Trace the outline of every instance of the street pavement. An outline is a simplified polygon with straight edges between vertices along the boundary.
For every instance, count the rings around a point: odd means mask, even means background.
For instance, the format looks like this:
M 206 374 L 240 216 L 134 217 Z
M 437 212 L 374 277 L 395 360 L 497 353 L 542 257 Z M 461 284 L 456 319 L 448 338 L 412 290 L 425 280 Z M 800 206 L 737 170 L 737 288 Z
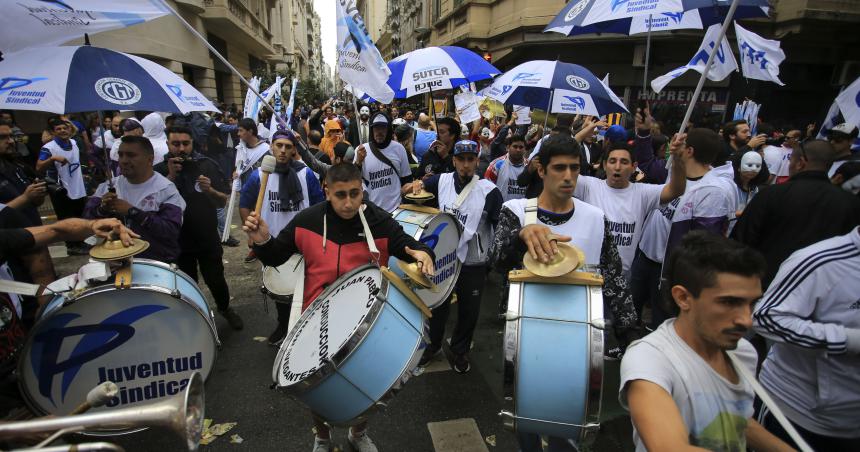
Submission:
M 481 315 L 474 339 L 471 373 L 455 374 L 442 354 L 419 375 L 412 378 L 384 409 L 370 419 L 369 433 L 381 451 L 490 452 L 518 451 L 515 435 L 503 429 L 498 413 L 502 405 L 502 342 L 504 322 L 497 318 L 500 279 L 496 273 L 491 273 L 483 296 Z M 244 245 L 234 248 L 224 248 L 225 271 L 232 295 L 231 305 L 245 321 L 245 329 L 232 331 L 226 321 L 216 314 L 216 324 L 222 344 L 213 370 L 206 383 L 206 415 L 214 424 L 236 422 L 235 427 L 200 450 L 210 451 L 311 451 L 313 442 L 312 426 L 308 411 L 283 393 L 271 388 L 273 363 L 277 349 L 257 340 L 268 335 L 276 326 L 274 309 L 270 301 L 267 313 L 260 290 L 260 263 L 243 263 L 247 249 Z M 604 451 L 624 451 L 633 449 L 629 418 L 617 402 L 619 362 L 606 362 L 602 401 L 601 430 L 594 444 L 583 450 Z M 162 430 L 152 430 L 106 439 L 118 443 L 128 451 L 171 451 L 184 449 L 183 442 L 175 435 Z M 74 272 L 86 260 L 81 257 L 58 257 L 55 261 L 58 273 L 64 275 Z M 340 450 L 349 450 L 345 428 L 336 428 L 333 439 Z M 447 333 L 451 332 L 457 317 L 453 308 Z M 214 309 L 210 294 L 201 280 L 201 287 Z M 241 437 L 242 443 L 231 443 L 232 434 Z M 242 231 L 233 231 L 236 237 L 243 241 Z

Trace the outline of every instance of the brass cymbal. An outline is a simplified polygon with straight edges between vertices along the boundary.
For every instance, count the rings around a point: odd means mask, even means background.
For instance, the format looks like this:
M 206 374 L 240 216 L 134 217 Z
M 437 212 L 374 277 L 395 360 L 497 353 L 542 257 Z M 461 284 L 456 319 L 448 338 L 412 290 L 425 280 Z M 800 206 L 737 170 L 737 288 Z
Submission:
M 129 246 L 125 246 L 121 240 L 107 240 L 100 245 L 94 246 L 90 251 L 90 255 L 92 259 L 100 261 L 108 261 L 121 260 L 138 254 L 149 248 L 149 242 L 137 238 L 133 238 L 133 245 Z
M 578 248 L 566 243 L 561 243 L 557 242 L 558 253 L 552 257 L 548 263 L 543 263 L 533 259 L 529 253 L 525 254 L 523 260 L 524 267 L 531 272 L 537 275 L 547 277 L 555 277 L 567 274 L 583 265 L 585 261 L 584 253 Z
M 434 286 L 424 273 L 418 268 L 418 263 L 406 263 L 398 259 L 397 263 L 398 267 L 404 272 L 404 275 L 419 286 L 428 289 L 432 290 Z
M 404 198 L 413 202 L 420 204 L 426 202 L 435 198 L 433 194 L 423 189 L 417 193 L 409 193 L 403 196 Z

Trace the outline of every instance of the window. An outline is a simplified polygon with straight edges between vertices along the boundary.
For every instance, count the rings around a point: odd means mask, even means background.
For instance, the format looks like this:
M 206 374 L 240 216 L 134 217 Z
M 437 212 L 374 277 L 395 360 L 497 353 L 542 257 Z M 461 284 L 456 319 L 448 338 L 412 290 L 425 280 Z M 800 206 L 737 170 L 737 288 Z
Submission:
M 434 22 L 438 20 L 441 15 L 441 1 L 443 0 L 433 0 L 433 20 Z
M 267 71 L 267 66 L 265 62 L 258 58 L 250 54 L 249 55 L 249 68 L 251 73 L 254 74 L 265 72 Z

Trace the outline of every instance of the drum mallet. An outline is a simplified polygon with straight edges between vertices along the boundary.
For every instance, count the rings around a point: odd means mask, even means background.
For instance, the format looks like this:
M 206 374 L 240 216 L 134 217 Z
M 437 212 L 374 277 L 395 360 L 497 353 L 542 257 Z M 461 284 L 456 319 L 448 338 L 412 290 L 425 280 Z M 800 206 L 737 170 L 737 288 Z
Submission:
M 262 175 L 260 183 L 260 188 L 255 206 L 255 211 L 259 217 L 261 215 L 261 210 L 267 186 L 269 175 L 274 172 L 277 162 L 275 157 L 271 155 L 266 155 L 262 160 L 261 165 Z
M 87 395 L 86 401 L 81 404 L 72 411 L 69 415 L 75 415 L 82 414 L 89 410 L 89 409 L 99 407 L 107 403 L 118 394 L 118 386 L 114 383 L 110 381 L 105 381 L 92 389 Z

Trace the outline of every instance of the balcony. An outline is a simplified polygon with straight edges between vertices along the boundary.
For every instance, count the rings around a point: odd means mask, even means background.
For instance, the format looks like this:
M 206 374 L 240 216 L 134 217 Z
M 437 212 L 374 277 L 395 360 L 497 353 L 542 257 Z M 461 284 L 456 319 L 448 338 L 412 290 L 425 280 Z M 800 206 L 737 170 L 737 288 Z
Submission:
M 856 0 L 773 0 L 773 8 L 775 12 L 775 19 L 776 23 L 801 19 L 812 19 L 845 22 L 855 22 L 860 21 L 860 3 Z
M 257 51 L 261 54 L 271 54 L 276 53 L 271 43 L 273 37 L 267 25 L 242 2 L 238 0 L 202 0 L 206 10 L 201 16 L 211 24 L 206 27 L 217 31 L 222 37 L 237 41 L 251 49 Z
M 205 9 L 204 4 L 204 0 L 174 0 L 177 5 L 184 8 L 194 12 L 195 13 L 202 13 Z

